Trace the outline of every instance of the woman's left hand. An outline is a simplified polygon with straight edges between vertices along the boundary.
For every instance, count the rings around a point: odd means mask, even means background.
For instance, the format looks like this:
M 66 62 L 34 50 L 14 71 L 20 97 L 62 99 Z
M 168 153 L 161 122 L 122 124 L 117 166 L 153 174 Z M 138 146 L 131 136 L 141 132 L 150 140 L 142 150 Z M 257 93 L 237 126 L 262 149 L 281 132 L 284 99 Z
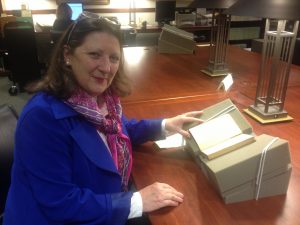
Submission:
M 165 130 L 171 133 L 178 133 L 182 135 L 187 138 L 190 137 L 190 134 L 186 131 L 182 129 L 183 125 L 186 123 L 190 123 L 194 122 L 199 123 L 199 124 L 203 122 L 203 120 L 196 118 L 194 118 L 198 115 L 202 114 L 202 111 L 191 111 L 193 112 L 188 112 L 174 117 L 165 119 Z

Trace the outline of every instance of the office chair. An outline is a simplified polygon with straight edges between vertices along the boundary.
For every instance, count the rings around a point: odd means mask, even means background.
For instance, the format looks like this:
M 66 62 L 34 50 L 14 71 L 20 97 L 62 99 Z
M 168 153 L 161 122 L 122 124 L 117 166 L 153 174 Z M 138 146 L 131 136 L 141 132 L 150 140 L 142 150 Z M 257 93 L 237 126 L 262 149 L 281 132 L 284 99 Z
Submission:
M 50 31 L 52 44 L 53 44 L 55 45 L 58 41 L 64 32 L 64 31 L 55 30 L 51 29 Z
M 14 136 L 15 131 L 18 117 L 16 112 L 14 108 L 7 104 L 3 104 L 5 105 L 0 105 L 0 224 L 2 224 L 4 209 L 6 199 L 8 190 L 10 183 L 11 168 L 13 160 Z
M 37 47 L 36 44 L 34 28 L 32 23 L 23 21 L 13 21 L 5 24 L 3 32 L 4 34 L 4 43 L 7 53 L 7 68 L 11 73 L 10 80 L 12 80 L 13 84 L 9 90 L 10 95 L 17 95 L 18 90 L 22 91 L 27 83 L 39 79 L 41 76 L 41 70 L 42 68 L 38 61 Z
M 0 52 L 1 69 L 0 74 L 1 74 L 0 76 L 5 76 L 5 77 L 9 76 L 10 72 L 6 70 L 6 64 L 7 66 L 6 60 L 7 60 L 6 56 L 7 52 L 5 48 L 4 40 L 4 36 L 3 29 L 4 31 L 4 26 L 7 22 L 16 21 L 16 17 L 14 16 L 8 16 L 4 17 L 0 17 Z

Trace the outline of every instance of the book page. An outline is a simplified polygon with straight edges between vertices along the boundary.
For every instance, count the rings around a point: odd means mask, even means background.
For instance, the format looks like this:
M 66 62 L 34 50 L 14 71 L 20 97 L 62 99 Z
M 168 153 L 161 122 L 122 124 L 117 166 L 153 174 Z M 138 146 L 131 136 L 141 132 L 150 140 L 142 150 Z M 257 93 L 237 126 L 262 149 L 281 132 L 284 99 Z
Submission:
M 185 141 L 182 136 L 181 134 L 177 133 L 172 135 L 171 135 L 162 140 L 156 141 L 155 140 L 155 144 L 161 149 L 168 148 L 177 148 L 184 147 L 185 145 Z
M 189 129 L 190 132 L 194 139 L 198 145 L 200 150 L 203 151 L 206 149 L 216 145 L 225 141 L 233 137 L 242 133 L 239 127 L 235 122 L 233 118 L 229 114 L 225 114 L 208 121 L 196 126 Z

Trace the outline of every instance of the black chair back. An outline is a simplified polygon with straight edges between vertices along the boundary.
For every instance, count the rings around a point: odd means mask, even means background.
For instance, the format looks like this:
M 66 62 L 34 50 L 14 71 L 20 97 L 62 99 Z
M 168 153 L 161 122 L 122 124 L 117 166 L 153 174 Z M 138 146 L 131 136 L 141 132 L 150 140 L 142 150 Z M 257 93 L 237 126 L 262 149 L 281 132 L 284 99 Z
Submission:
M 0 222 L 2 219 L 3 213 L 8 190 L 10 184 L 11 168 L 13 160 L 14 137 L 17 121 L 17 114 L 13 107 L 9 105 L 5 104 L 0 106 Z
M 51 39 L 53 44 L 56 44 L 64 32 L 65 31 L 51 30 L 50 29 Z
M 19 21 L 12 21 L 14 22 L 9 22 L 4 25 L 4 39 L 5 47 L 8 53 L 8 62 L 7 69 L 12 72 L 12 81 L 18 84 L 21 90 L 28 82 L 41 78 L 41 67 L 38 61 L 37 49 L 35 35 L 33 24 L 29 22 Z

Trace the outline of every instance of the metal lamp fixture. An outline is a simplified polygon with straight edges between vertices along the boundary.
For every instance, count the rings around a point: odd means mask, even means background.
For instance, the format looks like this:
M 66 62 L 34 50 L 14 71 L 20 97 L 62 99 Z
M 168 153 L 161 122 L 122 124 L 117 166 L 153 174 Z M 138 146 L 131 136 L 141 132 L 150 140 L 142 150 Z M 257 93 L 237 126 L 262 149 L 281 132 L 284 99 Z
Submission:
M 292 60 L 300 16 L 300 0 L 240 0 L 224 12 L 232 15 L 247 16 L 266 18 L 266 22 L 262 54 L 262 58 L 254 105 L 251 105 L 245 112 L 262 123 L 267 123 L 291 120 L 293 120 L 284 109 L 284 105 L 288 83 L 291 62 Z
M 223 10 L 229 7 L 238 0 L 194 0 L 188 7 L 195 8 L 209 8 L 213 10 L 212 15 L 212 26 L 211 30 L 210 47 L 209 62 L 208 67 L 201 71 L 208 75 L 213 76 L 218 76 L 227 75 L 229 72 L 227 66 L 226 60 L 227 54 L 227 49 L 229 37 L 230 26 L 231 16 L 227 14 L 223 14 Z
M 137 23 L 136 25 L 136 9 L 135 0 L 130 0 L 129 9 L 129 25 L 135 27 L 136 27 Z

